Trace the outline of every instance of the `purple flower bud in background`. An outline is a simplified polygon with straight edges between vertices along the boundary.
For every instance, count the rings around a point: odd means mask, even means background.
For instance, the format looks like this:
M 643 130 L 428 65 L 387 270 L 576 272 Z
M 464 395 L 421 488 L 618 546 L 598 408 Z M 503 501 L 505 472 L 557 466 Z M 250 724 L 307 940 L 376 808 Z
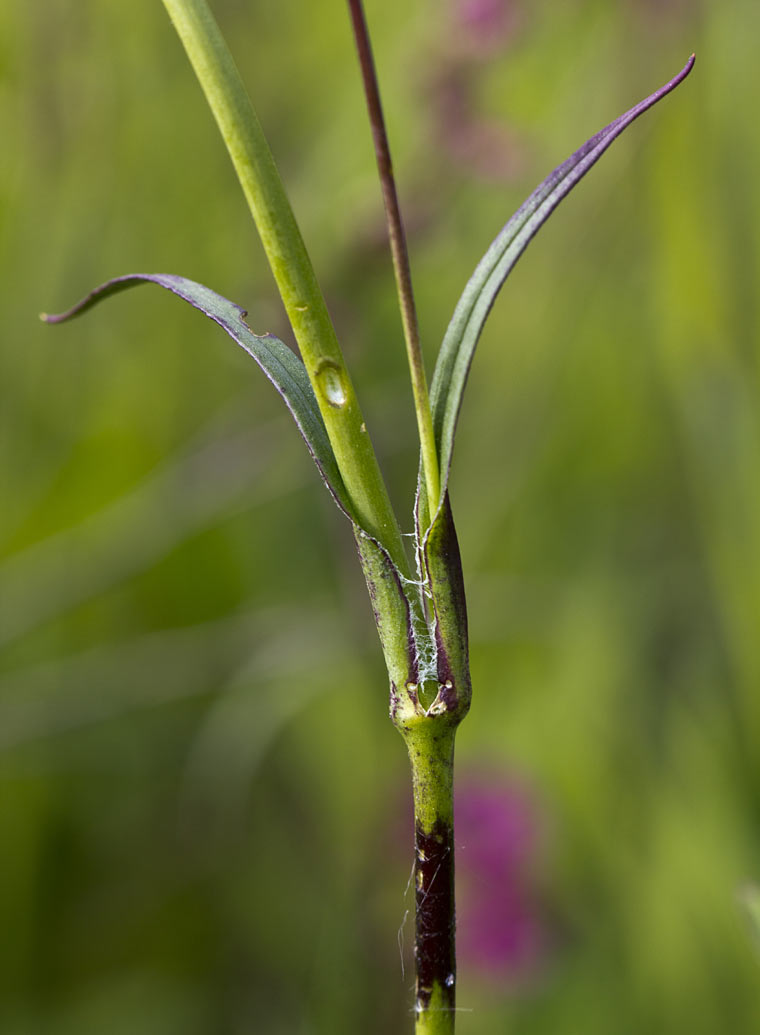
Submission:
M 541 854 L 541 824 L 538 810 L 530 795 L 518 784 L 505 778 L 504 773 L 470 774 L 460 774 L 456 798 L 455 824 L 458 862 L 457 946 L 461 966 L 484 978 L 514 985 L 534 979 L 546 959 L 548 940 L 545 922 L 541 916 L 535 876 Z
M 503 47 L 513 32 L 517 20 L 513 0 L 455 0 L 453 7 L 453 15 L 454 29 L 464 47 L 482 52 L 490 53 Z
M 520 143 L 501 120 L 492 123 L 480 113 L 477 98 L 477 81 L 488 63 L 513 43 L 523 19 L 514 0 L 451 0 L 442 23 L 442 36 L 436 63 L 429 75 L 429 92 L 434 134 L 440 150 L 452 160 L 453 164 L 483 179 L 503 182 L 519 174 L 522 155 Z

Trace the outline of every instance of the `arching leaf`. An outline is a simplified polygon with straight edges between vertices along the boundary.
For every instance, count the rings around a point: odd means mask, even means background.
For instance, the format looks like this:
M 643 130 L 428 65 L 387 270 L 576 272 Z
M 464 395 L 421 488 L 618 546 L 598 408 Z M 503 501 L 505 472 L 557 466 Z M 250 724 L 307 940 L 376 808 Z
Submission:
M 179 276 L 164 274 L 130 274 L 110 280 L 94 290 L 69 310 L 56 315 L 41 314 L 47 323 L 59 323 L 82 314 L 103 299 L 142 283 L 153 283 L 172 291 L 216 322 L 253 357 L 285 401 L 329 491 L 342 511 L 351 520 L 364 572 L 370 592 L 397 705 L 408 697 L 407 683 L 416 679 L 419 638 L 424 635 L 425 625 L 420 601 L 409 592 L 401 574 L 384 546 L 359 525 L 354 517 L 304 364 L 282 341 L 270 334 L 260 336 L 253 333 L 245 322 L 245 310 L 202 285 Z
M 548 176 L 515 213 L 493 242 L 475 270 L 457 305 L 441 346 L 431 387 L 431 405 L 441 473 L 441 501 L 445 495 L 456 427 L 464 389 L 477 342 L 492 306 L 508 275 L 532 238 L 562 200 L 591 168 L 611 144 L 632 122 L 675 88 L 691 71 L 695 59 L 693 54 L 683 69 L 661 88 L 601 130 Z
M 129 274 L 111 280 L 96 288 L 70 309 L 57 315 L 42 314 L 42 319 L 49 323 L 58 323 L 80 315 L 105 298 L 145 282 L 153 283 L 171 291 L 201 311 L 225 330 L 233 340 L 250 354 L 279 393 L 290 411 L 327 487 L 340 507 L 350 516 L 351 509 L 317 403 L 303 363 L 281 340 L 271 334 L 255 335 L 245 322 L 246 311 L 203 285 L 179 276 L 166 274 Z

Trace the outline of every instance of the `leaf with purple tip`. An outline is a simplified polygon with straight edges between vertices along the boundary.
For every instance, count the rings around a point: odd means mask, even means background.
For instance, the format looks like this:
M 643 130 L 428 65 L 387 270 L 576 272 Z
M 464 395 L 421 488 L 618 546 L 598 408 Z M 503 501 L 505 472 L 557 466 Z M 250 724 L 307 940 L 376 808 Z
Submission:
M 56 315 L 42 314 L 42 319 L 49 323 L 58 323 L 80 315 L 105 298 L 145 282 L 153 283 L 171 291 L 201 311 L 225 330 L 233 340 L 250 354 L 279 393 L 290 411 L 327 487 L 340 507 L 350 516 L 351 510 L 328 436 L 303 362 L 281 340 L 270 334 L 255 335 L 245 322 L 246 311 L 203 285 L 179 276 L 164 274 L 129 274 L 111 280 L 95 289 L 69 310 Z
M 441 346 L 431 387 L 431 405 L 441 473 L 441 501 L 445 495 L 457 422 L 465 386 L 475 348 L 494 301 L 511 270 L 533 237 L 561 201 L 591 168 L 616 138 L 637 118 L 673 90 L 691 72 L 695 59 L 693 54 L 682 70 L 665 85 L 598 132 L 547 177 L 515 213 L 492 243 L 474 272 L 457 305 Z

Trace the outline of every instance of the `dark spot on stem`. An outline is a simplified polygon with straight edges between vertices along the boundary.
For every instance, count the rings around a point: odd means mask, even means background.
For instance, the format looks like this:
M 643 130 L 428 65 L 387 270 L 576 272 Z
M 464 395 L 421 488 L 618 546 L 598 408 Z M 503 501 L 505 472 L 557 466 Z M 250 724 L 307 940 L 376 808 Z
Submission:
M 436 983 L 444 999 L 444 1008 L 453 1010 L 455 1005 L 455 972 L 454 855 L 453 826 L 438 819 L 431 831 L 426 834 L 418 824 L 415 831 L 416 936 L 415 951 L 417 978 L 416 990 L 418 1009 L 424 1010 L 429 1006 Z

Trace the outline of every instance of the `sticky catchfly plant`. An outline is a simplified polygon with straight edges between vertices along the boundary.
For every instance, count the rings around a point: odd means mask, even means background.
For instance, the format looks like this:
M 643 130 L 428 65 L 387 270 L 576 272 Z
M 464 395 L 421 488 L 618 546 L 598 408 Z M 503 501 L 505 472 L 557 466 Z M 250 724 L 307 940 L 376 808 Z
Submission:
M 163 0 L 225 141 L 257 228 L 297 343 L 300 357 L 276 336 L 255 334 L 246 323 L 244 310 L 206 287 L 177 275 L 137 273 L 121 276 L 98 287 L 67 312 L 42 318 L 55 324 L 81 314 L 106 297 L 145 282 L 164 287 L 207 315 L 251 355 L 284 400 L 335 503 L 352 526 L 389 675 L 391 719 L 405 740 L 411 764 L 415 820 L 416 968 L 415 1029 L 418 1035 L 443 1035 L 454 1031 L 456 986 L 453 809 L 453 761 L 455 733 L 471 704 L 465 587 L 447 486 L 457 421 L 474 351 L 495 298 L 528 243 L 556 207 L 616 139 L 637 118 L 674 89 L 692 71 L 694 56 L 671 81 L 606 126 L 547 176 L 494 239 L 465 288 L 443 339 L 430 388 L 425 375 L 407 249 L 367 26 L 361 0 L 348 1 L 375 148 L 406 345 L 421 451 L 414 515 L 414 554 L 408 556 L 345 361 L 297 224 L 260 125 L 227 46 L 205 0 Z

